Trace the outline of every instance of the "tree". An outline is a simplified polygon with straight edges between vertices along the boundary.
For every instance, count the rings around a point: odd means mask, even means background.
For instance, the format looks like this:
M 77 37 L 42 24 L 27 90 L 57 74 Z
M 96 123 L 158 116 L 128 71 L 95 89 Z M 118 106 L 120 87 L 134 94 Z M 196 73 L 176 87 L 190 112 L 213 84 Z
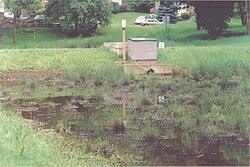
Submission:
M 102 0 L 53 0 L 51 1 L 50 1 L 45 12 L 47 17 L 50 22 L 59 22 L 61 25 L 63 32 L 64 32 L 69 35 L 77 35 L 82 34 L 87 36 L 92 34 L 97 28 L 98 25 L 104 26 L 110 24 L 111 9 L 109 5 Z
M 33 12 L 41 7 L 41 0 L 4 0 L 5 7 L 15 14 L 17 18 L 20 18 L 22 11 L 22 10 L 26 10 L 28 12 Z
M 33 11 L 41 7 L 41 1 L 39 0 L 4 0 L 5 7 L 10 10 L 14 13 L 14 18 L 13 35 L 13 42 L 15 45 L 16 41 L 16 32 L 17 22 L 17 18 L 20 18 L 22 10 L 31 11 Z
M 233 6 L 234 8 L 234 2 L 230 1 L 209 1 L 211 2 L 205 1 L 193 1 L 192 4 L 195 8 L 195 12 L 197 16 L 197 23 L 199 23 L 199 27 L 200 26 L 207 31 L 211 39 L 212 38 L 216 38 L 222 34 L 228 27 L 228 23 L 230 20 L 231 15 L 232 17 Z

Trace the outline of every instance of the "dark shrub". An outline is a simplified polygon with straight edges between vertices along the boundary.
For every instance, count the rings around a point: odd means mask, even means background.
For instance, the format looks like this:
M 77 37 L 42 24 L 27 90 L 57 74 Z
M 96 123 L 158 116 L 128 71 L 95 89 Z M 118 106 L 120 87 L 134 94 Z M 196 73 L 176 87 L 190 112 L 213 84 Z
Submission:
M 120 12 L 127 12 L 128 10 L 127 11 L 128 5 L 127 4 L 124 4 L 120 5 Z

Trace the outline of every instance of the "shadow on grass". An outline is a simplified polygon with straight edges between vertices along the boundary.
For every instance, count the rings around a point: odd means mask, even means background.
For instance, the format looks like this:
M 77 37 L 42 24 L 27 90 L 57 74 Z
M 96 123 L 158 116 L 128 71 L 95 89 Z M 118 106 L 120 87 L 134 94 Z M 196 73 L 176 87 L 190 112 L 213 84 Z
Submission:
M 242 36 L 247 35 L 247 32 L 231 32 L 229 31 L 224 33 L 223 32 L 222 37 L 238 37 Z
M 183 42 L 189 42 L 197 40 L 205 41 L 208 40 L 215 40 L 223 38 L 234 37 L 238 37 L 242 36 L 247 35 L 247 32 L 236 32 L 228 31 L 226 32 L 225 32 L 220 36 L 217 38 L 212 38 L 208 35 L 209 34 L 205 32 L 201 34 L 193 34 L 186 36 L 182 38 L 176 39 L 176 41 Z

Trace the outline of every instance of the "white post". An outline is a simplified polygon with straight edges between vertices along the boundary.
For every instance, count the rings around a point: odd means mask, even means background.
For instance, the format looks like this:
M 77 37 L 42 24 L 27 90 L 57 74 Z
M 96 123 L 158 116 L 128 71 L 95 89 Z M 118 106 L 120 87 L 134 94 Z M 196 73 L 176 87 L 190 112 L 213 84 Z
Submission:
M 123 34 L 122 32 L 123 36 L 122 34 L 123 38 L 122 42 L 123 44 L 123 61 L 126 62 L 126 31 L 125 33 L 126 25 L 126 21 L 124 18 L 122 21 L 122 28 Z
M 165 42 L 159 42 L 159 48 L 165 48 Z

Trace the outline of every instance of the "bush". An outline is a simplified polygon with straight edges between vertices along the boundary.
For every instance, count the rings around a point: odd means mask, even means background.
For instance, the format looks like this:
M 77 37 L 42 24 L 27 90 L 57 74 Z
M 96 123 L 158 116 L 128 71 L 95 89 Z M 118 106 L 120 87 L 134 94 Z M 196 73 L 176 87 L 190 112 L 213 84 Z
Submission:
M 127 12 L 128 10 L 127 11 L 128 5 L 127 4 L 124 4 L 120 5 L 120 12 Z
M 112 2 L 113 8 L 112 13 L 116 14 L 120 12 L 120 7 L 118 2 Z
M 149 10 L 150 14 L 154 14 L 155 12 L 155 8 L 152 8 Z
M 187 12 L 183 12 L 185 13 L 181 13 L 181 18 L 184 20 L 186 20 L 190 18 L 190 14 Z

